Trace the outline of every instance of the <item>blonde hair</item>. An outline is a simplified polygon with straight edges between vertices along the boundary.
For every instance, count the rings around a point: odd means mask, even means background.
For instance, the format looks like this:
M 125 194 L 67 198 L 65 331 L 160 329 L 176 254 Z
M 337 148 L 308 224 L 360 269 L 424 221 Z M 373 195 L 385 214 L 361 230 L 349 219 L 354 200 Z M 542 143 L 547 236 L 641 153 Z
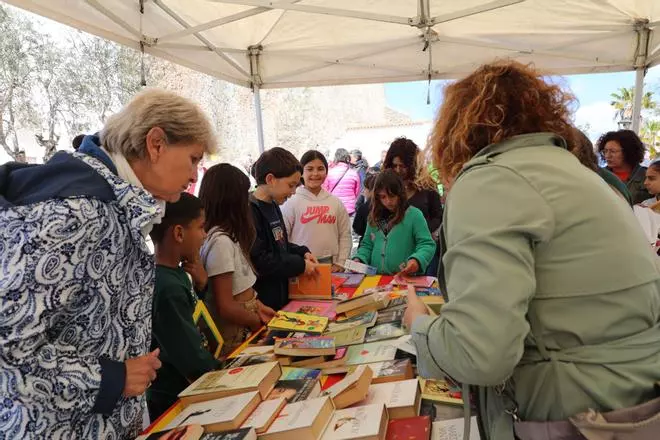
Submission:
M 445 91 L 445 98 L 431 135 L 429 143 L 434 155 L 434 162 L 444 178 L 455 177 L 466 162 L 488 145 L 500 142 L 517 135 L 544 132 L 551 132 L 563 137 L 569 145 L 575 145 L 575 135 L 570 118 L 570 108 L 575 98 L 559 86 L 546 82 L 538 71 L 531 66 L 514 61 L 498 61 L 480 67 L 467 77 L 448 86 Z
M 216 140 L 214 131 L 208 119 L 201 108 L 193 102 L 172 92 L 158 89 L 147 89 L 138 94 L 117 113 L 108 118 L 100 134 L 101 144 L 110 152 L 121 153 L 128 159 L 139 159 L 145 156 L 146 150 L 146 138 L 149 131 L 156 126 L 164 131 L 167 144 L 174 145 L 183 143 L 203 145 L 206 153 L 213 153 L 216 149 Z

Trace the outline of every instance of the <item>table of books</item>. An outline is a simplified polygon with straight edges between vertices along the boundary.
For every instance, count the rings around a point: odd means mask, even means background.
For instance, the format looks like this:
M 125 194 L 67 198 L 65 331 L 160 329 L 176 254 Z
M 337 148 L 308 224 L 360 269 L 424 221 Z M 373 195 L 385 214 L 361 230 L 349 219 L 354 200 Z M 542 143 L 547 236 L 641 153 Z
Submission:
M 223 361 L 222 369 L 202 376 L 179 395 L 180 400 L 150 425 L 141 438 L 160 438 L 161 432 L 175 428 L 187 431 L 172 438 L 289 440 L 293 438 L 333 440 L 359 438 L 372 439 L 461 439 L 463 408 L 460 390 L 443 380 L 417 378 L 416 373 L 416 353 L 408 333 L 401 323 L 405 309 L 407 289 L 414 288 L 427 305 L 431 314 L 437 314 L 443 302 L 435 281 L 421 276 L 414 287 L 393 283 L 393 276 L 332 275 L 332 300 L 314 299 L 292 299 L 269 324 L 255 333 Z M 479 437 L 471 432 L 470 439 Z

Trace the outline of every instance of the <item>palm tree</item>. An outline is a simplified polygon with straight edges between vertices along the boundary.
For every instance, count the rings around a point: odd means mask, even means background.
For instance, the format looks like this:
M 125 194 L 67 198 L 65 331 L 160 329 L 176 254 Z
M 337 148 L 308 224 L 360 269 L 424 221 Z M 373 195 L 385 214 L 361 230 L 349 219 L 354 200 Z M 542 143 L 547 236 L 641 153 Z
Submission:
M 645 124 L 641 131 L 641 135 L 643 142 L 650 146 L 650 154 L 652 159 L 658 156 L 658 150 L 660 150 L 660 120 L 648 120 Z
M 616 109 L 615 120 L 624 121 L 630 121 L 632 118 L 632 113 L 634 98 L 634 87 L 624 88 L 619 88 L 617 92 L 611 93 L 610 97 L 612 98 L 611 105 Z M 657 108 L 657 104 L 653 98 L 653 92 L 645 92 L 642 98 L 642 109 L 653 109 Z

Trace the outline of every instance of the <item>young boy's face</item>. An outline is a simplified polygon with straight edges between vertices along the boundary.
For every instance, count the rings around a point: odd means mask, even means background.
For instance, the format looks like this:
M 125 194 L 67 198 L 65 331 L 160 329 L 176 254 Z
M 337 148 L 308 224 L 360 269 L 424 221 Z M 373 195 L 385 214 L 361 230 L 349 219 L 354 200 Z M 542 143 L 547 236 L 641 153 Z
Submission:
M 189 261 L 195 260 L 199 255 L 200 249 L 207 235 L 204 229 L 205 217 L 203 211 L 200 216 L 193 220 L 188 225 L 184 227 L 184 239 L 182 245 L 182 257 Z
M 294 194 L 299 183 L 300 185 L 301 173 L 297 171 L 289 177 L 278 178 L 269 173 L 266 177 L 266 181 L 269 189 L 269 194 L 275 202 L 279 205 L 283 204 L 286 200 Z

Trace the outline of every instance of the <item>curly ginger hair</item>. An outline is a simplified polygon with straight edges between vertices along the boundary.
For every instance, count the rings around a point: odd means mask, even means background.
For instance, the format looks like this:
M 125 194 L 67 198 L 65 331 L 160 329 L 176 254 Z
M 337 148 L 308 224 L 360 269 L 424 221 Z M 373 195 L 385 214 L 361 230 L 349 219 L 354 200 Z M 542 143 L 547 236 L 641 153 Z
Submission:
M 570 106 L 575 100 L 573 95 L 562 90 L 560 86 L 546 82 L 537 70 L 530 66 L 514 61 L 500 61 L 482 66 L 467 77 L 448 86 L 445 90 L 445 98 L 429 140 L 429 146 L 432 150 L 434 163 L 445 179 L 453 179 L 460 171 L 465 163 L 488 145 L 503 141 L 517 135 L 544 132 L 552 132 L 564 138 L 570 146 L 575 143 L 575 134 L 570 119 Z

